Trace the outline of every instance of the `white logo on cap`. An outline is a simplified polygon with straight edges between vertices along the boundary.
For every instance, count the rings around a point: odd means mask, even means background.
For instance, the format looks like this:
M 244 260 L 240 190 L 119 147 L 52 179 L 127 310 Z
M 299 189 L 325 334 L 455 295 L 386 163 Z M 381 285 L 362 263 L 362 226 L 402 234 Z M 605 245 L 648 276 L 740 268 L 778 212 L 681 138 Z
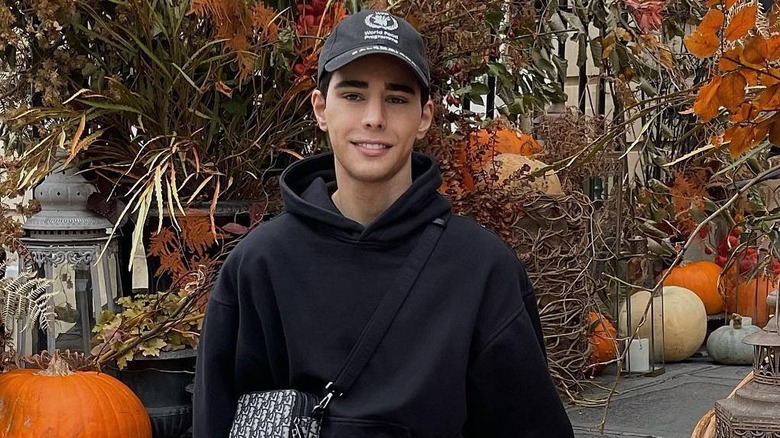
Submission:
M 370 14 L 365 18 L 365 24 L 369 27 L 376 29 L 390 30 L 394 30 L 398 28 L 398 21 L 391 14 L 378 12 Z

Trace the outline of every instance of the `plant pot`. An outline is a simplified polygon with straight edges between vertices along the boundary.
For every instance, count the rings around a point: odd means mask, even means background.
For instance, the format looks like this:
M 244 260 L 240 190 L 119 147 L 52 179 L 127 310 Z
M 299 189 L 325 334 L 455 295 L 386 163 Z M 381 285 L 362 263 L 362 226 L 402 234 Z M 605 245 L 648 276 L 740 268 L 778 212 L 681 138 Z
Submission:
M 131 388 L 144 404 L 151 421 L 153 432 L 153 438 L 178 438 L 188 431 L 192 423 L 192 401 L 191 396 L 184 388 L 193 381 L 195 366 L 196 350 L 190 348 L 172 352 L 161 352 L 160 357 L 143 357 L 129 361 L 125 369 L 117 372 L 119 380 Z

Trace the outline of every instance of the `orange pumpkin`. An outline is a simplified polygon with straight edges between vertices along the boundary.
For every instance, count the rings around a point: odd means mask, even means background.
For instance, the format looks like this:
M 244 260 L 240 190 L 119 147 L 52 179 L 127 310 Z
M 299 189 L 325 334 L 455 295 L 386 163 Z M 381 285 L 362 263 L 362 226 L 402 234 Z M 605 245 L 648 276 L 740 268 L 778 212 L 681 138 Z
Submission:
M 500 126 L 490 129 L 483 129 L 470 133 L 467 141 L 457 145 L 452 158 L 455 163 L 461 166 L 460 172 L 461 176 L 462 190 L 469 192 L 475 189 L 474 173 L 482 171 L 487 166 L 499 155 L 508 153 L 528 156 L 536 154 L 542 151 L 541 145 L 530 135 L 505 125 L 498 119 L 496 123 Z M 438 190 L 443 193 L 447 190 L 448 186 L 445 181 Z
M 770 312 L 766 302 L 767 297 L 770 292 L 777 288 L 778 284 L 777 280 L 767 276 L 761 275 L 755 278 L 738 282 L 736 288 L 732 287 L 726 289 L 726 308 L 729 313 L 737 313 L 743 316 L 750 316 L 753 320 L 753 324 L 760 327 L 764 327 L 768 321 Z
M 587 362 L 594 367 L 588 369 L 592 375 L 596 375 L 602 372 L 606 367 L 606 363 L 617 358 L 617 353 L 616 343 L 617 331 L 611 323 L 599 313 L 592 311 L 589 314 L 589 322 L 588 337 L 591 348 L 591 353 Z
M 493 131 L 486 129 L 480 130 L 470 135 L 470 146 L 473 148 L 479 147 L 481 149 L 489 150 L 496 154 L 507 153 L 525 155 L 533 155 L 542 151 L 541 145 L 530 135 L 508 127 L 504 127 Z M 488 156 L 488 160 L 492 157 Z
M 19 369 L 0 374 L 0 438 L 151 438 L 152 434 L 150 419 L 142 403 L 130 389 L 118 380 L 106 374 L 90 371 L 71 371 L 66 364 L 56 354 L 47 370 Z
M 718 280 L 723 268 L 711 261 L 696 261 L 694 262 L 686 262 L 673 268 L 663 283 L 664 286 L 676 286 L 685 288 L 694 292 L 703 301 L 707 315 L 714 315 L 722 313 L 724 309 L 724 301 L 718 290 Z

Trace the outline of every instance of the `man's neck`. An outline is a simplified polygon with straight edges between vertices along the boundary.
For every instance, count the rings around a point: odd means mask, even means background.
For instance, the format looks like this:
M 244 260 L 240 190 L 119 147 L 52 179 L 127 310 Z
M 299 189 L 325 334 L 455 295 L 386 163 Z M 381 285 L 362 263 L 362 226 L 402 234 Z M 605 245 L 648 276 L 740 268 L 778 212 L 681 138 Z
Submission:
M 411 185 L 411 176 L 407 182 L 393 184 L 392 182 L 371 184 L 339 184 L 338 188 L 331 197 L 335 205 L 344 216 L 365 226 L 371 223 L 397 200 Z

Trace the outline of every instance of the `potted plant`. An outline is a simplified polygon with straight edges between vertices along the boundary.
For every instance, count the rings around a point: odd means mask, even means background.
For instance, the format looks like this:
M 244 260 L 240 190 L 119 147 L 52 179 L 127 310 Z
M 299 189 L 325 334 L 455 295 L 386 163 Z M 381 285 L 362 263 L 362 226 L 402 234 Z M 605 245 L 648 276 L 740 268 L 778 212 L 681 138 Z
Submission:
M 172 226 L 163 228 L 151 236 L 148 256 L 161 259 L 156 276 L 169 275 L 173 283 L 167 290 L 124 297 L 117 300 L 122 310 L 115 312 L 105 311 L 93 329 L 94 336 L 92 353 L 103 368 L 113 373 L 136 393 L 145 405 L 151 419 L 155 437 L 178 437 L 188 429 L 191 423 L 191 399 L 185 388 L 191 383 L 200 331 L 210 292 L 223 259 L 232 246 L 228 234 L 220 232 L 214 241 L 207 212 L 188 211 L 186 215 L 177 218 L 178 229 Z
M 303 152 L 316 149 L 316 134 L 307 104 L 321 38 L 346 11 L 341 2 L 313 1 L 309 3 L 223 0 L 218 2 L 131 0 L 126 1 L 96 0 L 55 1 L 47 5 L 26 0 L 0 7 L 0 64 L 19 73 L 12 82 L 0 85 L 0 93 L 12 103 L 0 111 L 0 118 L 8 125 L 7 150 L 19 154 L 24 189 L 34 186 L 49 171 L 54 150 L 65 146 L 69 153 L 65 165 L 78 167 L 100 192 L 91 202 L 92 209 L 118 222 L 131 217 L 128 261 L 144 237 L 144 227 L 151 212 L 155 212 L 158 231 L 165 215 L 181 214 L 187 206 L 206 206 L 213 217 L 219 201 L 267 199 L 266 177 Z

